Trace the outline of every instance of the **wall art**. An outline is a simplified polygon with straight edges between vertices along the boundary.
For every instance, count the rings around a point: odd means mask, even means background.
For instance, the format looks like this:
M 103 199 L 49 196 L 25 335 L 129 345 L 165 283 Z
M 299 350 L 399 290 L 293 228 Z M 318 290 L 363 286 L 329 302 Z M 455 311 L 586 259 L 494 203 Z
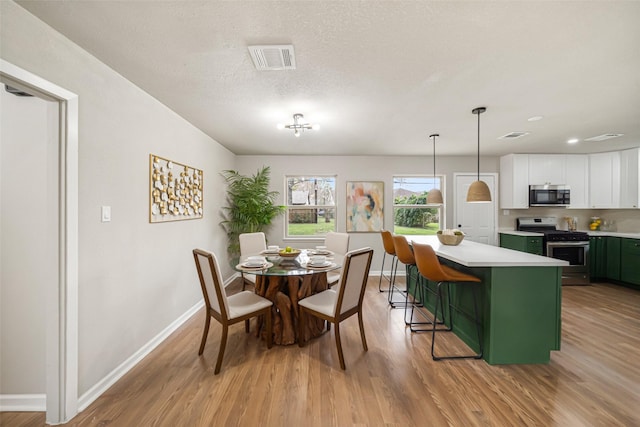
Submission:
M 346 232 L 378 232 L 383 229 L 384 221 L 383 209 L 384 199 L 384 182 L 356 181 L 349 181 L 347 184 L 347 196 L 346 207 L 347 211 L 346 220 Z
M 203 171 L 150 153 L 149 178 L 149 221 L 152 223 L 192 219 L 199 219 L 203 217 Z

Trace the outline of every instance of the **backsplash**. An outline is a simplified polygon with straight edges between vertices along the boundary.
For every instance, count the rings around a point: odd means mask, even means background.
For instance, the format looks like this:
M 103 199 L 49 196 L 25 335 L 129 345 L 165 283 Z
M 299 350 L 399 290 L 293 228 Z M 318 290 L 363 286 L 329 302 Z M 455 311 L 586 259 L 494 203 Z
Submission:
M 572 209 L 540 207 L 533 207 L 528 209 L 508 209 L 508 215 L 504 215 L 505 210 L 500 209 L 498 213 L 498 225 L 499 229 L 505 229 L 514 230 L 516 227 L 516 219 L 520 217 L 557 217 L 557 228 L 563 230 L 567 230 L 567 223 L 564 219 L 565 216 L 577 217 L 577 229 L 584 231 L 588 230 L 591 217 L 597 216 L 604 220 L 613 221 L 614 227 L 611 231 L 634 233 L 640 232 L 640 210 L 636 209 Z

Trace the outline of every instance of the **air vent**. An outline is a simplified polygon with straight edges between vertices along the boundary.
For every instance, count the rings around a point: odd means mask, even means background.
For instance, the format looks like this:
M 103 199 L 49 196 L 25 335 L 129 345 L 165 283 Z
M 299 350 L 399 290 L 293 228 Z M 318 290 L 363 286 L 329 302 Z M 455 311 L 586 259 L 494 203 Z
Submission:
M 597 142 L 606 140 L 623 136 L 625 134 L 612 133 L 608 133 L 602 135 L 591 137 L 584 140 L 585 141 L 593 142 Z
M 261 45 L 259 46 L 249 46 L 248 48 L 252 59 L 257 70 L 283 70 L 296 69 L 295 57 L 293 45 Z
M 498 138 L 499 139 L 516 139 L 524 136 L 529 134 L 529 132 L 511 132 Z

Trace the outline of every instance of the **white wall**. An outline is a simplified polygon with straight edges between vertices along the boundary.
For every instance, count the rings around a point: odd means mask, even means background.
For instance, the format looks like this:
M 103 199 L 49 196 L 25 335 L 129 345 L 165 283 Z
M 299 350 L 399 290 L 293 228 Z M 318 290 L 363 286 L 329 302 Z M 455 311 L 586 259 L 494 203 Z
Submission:
M 336 189 L 337 207 L 337 223 L 338 231 L 344 232 L 346 228 L 346 214 L 344 204 L 346 197 L 346 181 L 383 181 L 385 185 L 384 215 L 385 229 L 393 230 L 392 197 L 393 176 L 419 174 L 431 175 L 433 171 L 433 160 L 431 156 L 389 156 L 385 157 L 373 156 L 237 156 L 237 167 L 240 173 L 251 175 L 263 166 L 271 166 L 271 189 L 280 193 L 277 204 L 285 204 L 285 192 L 284 175 L 337 175 Z M 445 213 L 447 227 L 453 228 L 453 191 L 454 185 L 453 172 L 476 172 L 477 162 L 475 157 L 443 157 L 437 157 L 437 172 L 445 175 L 445 190 L 443 194 L 446 203 L 449 207 Z M 379 272 L 383 251 L 380 233 L 350 233 L 350 249 L 366 246 L 374 248 L 374 259 L 372 263 L 372 272 Z M 280 245 L 284 244 L 284 218 L 280 217 L 269 231 L 267 236 L 270 243 Z M 499 165 L 498 158 L 483 158 L 481 160 L 481 172 L 492 173 L 497 172 Z M 313 247 L 318 243 L 311 240 L 296 241 L 302 247 Z M 305 144 L 301 137 L 299 144 Z
M 79 98 L 79 392 L 83 394 L 202 298 L 191 252 L 194 247 L 203 247 L 226 255 L 226 237 L 219 227 L 221 207 L 224 203 L 224 182 L 218 172 L 236 167 L 234 155 L 137 87 L 14 3 L 3 0 L 0 4 L 0 55 L 7 61 L 77 94 Z M 204 170 L 204 194 L 205 210 L 203 219 L 157 224 L 148 223 L 148 168 L 150 152 Z M 112 207 L 112 222 L 100 223 L 100 208 L 104 204 Z M 223 260 L 225 278 L 233 273 Z M 198 349 L 194 342 L 194 357 Z
M 18 97 L 4 91 L 4 85 L 0 85 L 0 161 L 0 365 L 0 394 L 45 394 L 45 386 L 45 286 L 57 280 L 57 158 L 58 104 L 31 97 Z

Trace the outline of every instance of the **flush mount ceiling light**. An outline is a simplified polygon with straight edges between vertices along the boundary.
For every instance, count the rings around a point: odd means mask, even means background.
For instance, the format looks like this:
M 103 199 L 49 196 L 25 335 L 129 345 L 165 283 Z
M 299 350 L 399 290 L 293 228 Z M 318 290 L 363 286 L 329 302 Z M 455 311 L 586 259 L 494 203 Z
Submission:
M 490 190 L 486 183 L 480 180 L 480 114 L 486 111 L 486 107 L 479 107 L 472 110 L 472 113 L 477 115 L 478 119 L 478 129 L 477 133 L 478 137 L 477 144 L 477 180 L 470 185 L 468 192 L 466 201 L 473 203 L 482 203 L 491 202 L 491 195 Z
M 294 130 L 294 136 L 299 137 L 301 133 L 307 130 L 319 130 L 320 126 L 317 124 L 311 124 L 304 122 L 304 117 L 302 113 L 297 113 L 293 115 L 293 124 L 285 125 L 279 124 L 278 127 L 280 129 L 290 129 Z
M 443 204 L 443 197 L 441 192 L 438 188 L 434 188 L 429 190 L 427 194 L 427 204 Z M 436 137 L 439 137 L 439 134 L 433 134 L 428 137 L 433 139 L 433 169 L 434 185 L 436 181 L 436 168 L 435 145 L 435 141 Z
M 568 139 L 567 142 L 569 144 L 575 144 L 579 142 L 579 139 L 577 138 L 570 138 L 572 139 Z

